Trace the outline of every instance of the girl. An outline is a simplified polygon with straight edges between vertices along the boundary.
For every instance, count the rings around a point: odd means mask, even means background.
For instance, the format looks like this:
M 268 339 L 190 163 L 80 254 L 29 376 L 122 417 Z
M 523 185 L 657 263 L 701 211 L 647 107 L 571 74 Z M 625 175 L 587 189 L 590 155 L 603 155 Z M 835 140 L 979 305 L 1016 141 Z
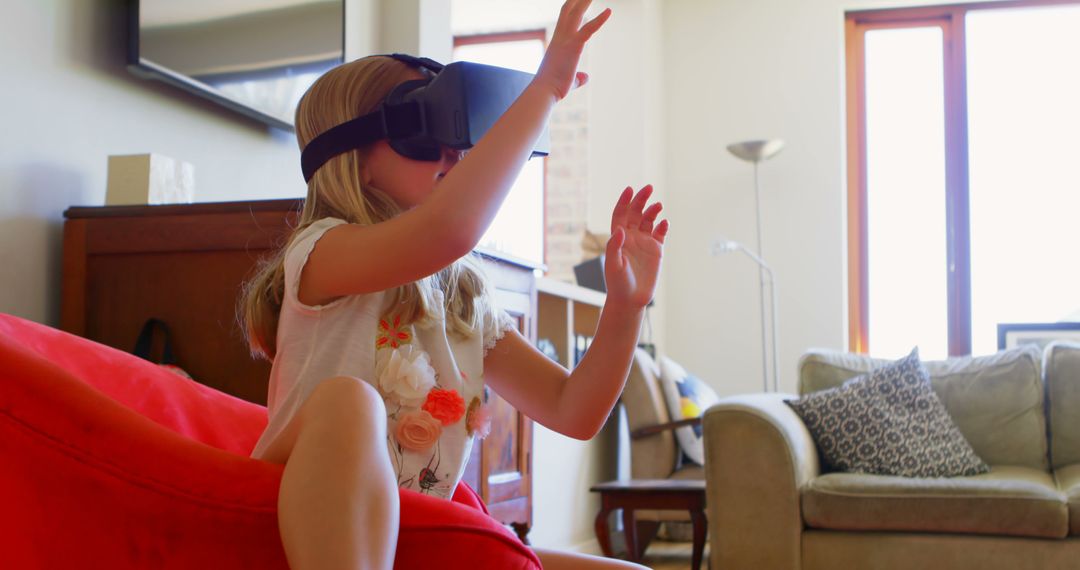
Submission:
M 251 350 L 273 360 L 268 399 L 270 422 L 251 455 L 285 465 L 279 499 L 279 525 L 288 562 L 294 569 L 391 568 L 397 539 L 398 486 L 449 498 L 461 477 L 475 434 L 485 431 L 484 384 L 532 419 L 567 436 L 587 440 L 599 431 L 624 386 L 645 307 L 653 295 L 668 222 L 655 223 L 661 204 L 644 208 L 652 189 L 625 190 L 614 209 L 606 260 L 607 299 L 592 347 L 572 374 L 540 353 L 495 309 L 475 261 L 468 255 L 487 229 L 540 134 L 554 105 L 588 78 L 575 70 L 586 42 L 610 17 L 610 9 L 582 25 L 590 0 L 567 0 L 540 68 L 533 81 L 466 157 L 446 148 L 437 160 L 421 161 L 401 156 L 384 140 L 331 158 L 311 178 L 300 221 L 287 245 L 246 287 L 241 310 Z M 395 85 L 423 77 L 421 70 L 389 57 L 373 56 L 342 65 L 321 77 L 302 98 L 296 113 L 296 132 L 301 149 L 323 131 L 374 110 Z M 546 568 L 641 568 L 623 562 L 569 554 L 537 552 Z

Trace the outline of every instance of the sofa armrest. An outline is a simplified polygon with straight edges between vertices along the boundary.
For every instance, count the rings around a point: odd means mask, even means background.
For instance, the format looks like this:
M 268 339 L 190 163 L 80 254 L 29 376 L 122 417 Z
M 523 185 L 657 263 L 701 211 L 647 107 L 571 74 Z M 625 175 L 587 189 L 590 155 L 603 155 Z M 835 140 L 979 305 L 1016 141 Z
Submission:
M 784 394 L 752 394 L 725 398 L 704 413 L 704 431 L 707 495 L 712 568 L 796 569 L 800 567 L 803 524 L 800 503 L 800 489 L 820 472 L 819 461 L 815 445 L 803 422 L 783 401 L 795 397 Z

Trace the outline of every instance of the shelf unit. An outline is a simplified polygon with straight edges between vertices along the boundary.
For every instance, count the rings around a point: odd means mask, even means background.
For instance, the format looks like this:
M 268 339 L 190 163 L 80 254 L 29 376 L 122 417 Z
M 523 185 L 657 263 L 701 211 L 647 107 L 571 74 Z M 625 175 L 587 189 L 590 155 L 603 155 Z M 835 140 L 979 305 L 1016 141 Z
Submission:
M 592 337 L 595 332 L 606 296 L 601 292 L 545 277 L 541 277 L 536 279 L 537 297 L 537 340 L 548 339 L 555 345 L 560 364 L 571 370 L 577 363 L 575 359 L 575 342 L 578 337 Z

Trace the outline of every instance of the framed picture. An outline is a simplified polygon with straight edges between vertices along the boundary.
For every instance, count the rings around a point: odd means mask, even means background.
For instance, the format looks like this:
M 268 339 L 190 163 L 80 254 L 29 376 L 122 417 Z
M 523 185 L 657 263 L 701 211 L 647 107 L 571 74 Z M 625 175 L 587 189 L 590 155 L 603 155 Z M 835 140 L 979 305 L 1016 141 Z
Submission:
M 1080 343 L 1080 322 L 1057 322 L 1053 323 L 1002 323 L 997 325 L 998 350 L 1006 349 L 1028 344 L 1034 344 L 1041 348 L 1056 340 L 1062 340 Z

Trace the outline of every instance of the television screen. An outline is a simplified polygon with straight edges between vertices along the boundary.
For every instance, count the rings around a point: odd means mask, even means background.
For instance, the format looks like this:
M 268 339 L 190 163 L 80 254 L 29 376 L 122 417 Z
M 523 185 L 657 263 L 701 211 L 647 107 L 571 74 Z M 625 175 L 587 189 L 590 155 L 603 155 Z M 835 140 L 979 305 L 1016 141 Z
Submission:
M 325 71 L 341 63 L 344 57 L 344 0 L 130 0 L 132 9 L 129 68 L 138 75 L 168 82 L 215 101 L 241 113 L 278 127 L 292 129 L 296 105 L 307 88 Z

